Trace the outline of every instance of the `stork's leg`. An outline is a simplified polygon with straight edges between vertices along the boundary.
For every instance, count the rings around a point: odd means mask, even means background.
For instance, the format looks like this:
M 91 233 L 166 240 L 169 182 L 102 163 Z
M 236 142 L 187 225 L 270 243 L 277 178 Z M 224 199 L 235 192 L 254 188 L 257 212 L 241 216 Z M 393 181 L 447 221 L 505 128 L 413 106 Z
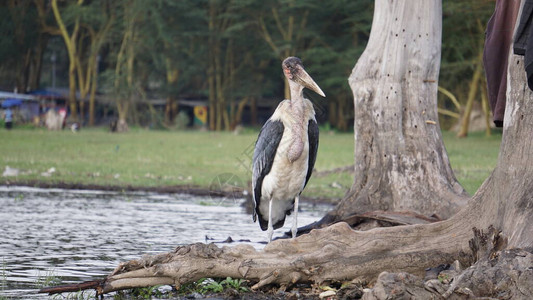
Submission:
M 273 231 L 272 214 L 272 200 L 270 200 L 269 203 L 268 224 L 268 228 L 267 230 L 268 238 L 268 242 L 270 243 L 272 240 Z
M 293 219 L 291 231 L 292 233 L 292 238 L 295 238 L 297 233 L 297 220 L 298 208 L 299 200 L 299 196 L 298 194 L 295 198 L 294 204 Z

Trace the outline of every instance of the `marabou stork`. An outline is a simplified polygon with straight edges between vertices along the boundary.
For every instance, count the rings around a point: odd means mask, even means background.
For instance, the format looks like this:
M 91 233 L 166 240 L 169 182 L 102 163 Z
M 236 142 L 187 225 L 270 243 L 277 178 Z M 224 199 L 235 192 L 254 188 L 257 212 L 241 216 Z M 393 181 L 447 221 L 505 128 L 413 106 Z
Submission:
M 303 97 L 303 89 L 306 87 L 325 97 L 324 93 L 304 69 L 301 60 L 296 57 L 288 57 L 282 63 L 283 72 L 289 83 L 291 99 L 282 101 L 268 121 L 264 125 L 259 134 L 254 150 L 252 170 L 252 184 L 254 203 L 254 210 L 253 217 L 254 223 L 259 216 L 260 227 L 263 231 L 268 230 L 269 243 L 272 239 L 273 230 L 283 226 L 286 216 L 293 212 L 292 237 L 296 237 L 297 229 L 297 217 L 299 197 L 310 178 L 315 163 L 318 147 L 319 131 L 312 102 Z

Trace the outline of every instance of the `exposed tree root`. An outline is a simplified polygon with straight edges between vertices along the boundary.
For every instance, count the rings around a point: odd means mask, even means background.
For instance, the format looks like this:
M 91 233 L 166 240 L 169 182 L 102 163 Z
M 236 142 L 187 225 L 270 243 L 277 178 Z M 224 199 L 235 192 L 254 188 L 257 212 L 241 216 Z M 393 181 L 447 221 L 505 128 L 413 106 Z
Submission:
M 249 245 L 242 245 L 220 248 L 213 244 L 195 244 L 178 247 L 175 251 L 130 261 L 119 265 L 102 283 L 100 293 L 106 293 L 118 290 L 162 284 L 177 286 L 206 277 L 222 277 L 243 278 L 256 282 L 253 290 L 272 283 L 289 285 L 299 282 L 309 282 L 320 283 L 332 281 L 338 282 L 356 280 L 372 283 L 383 270 L 423 275 L 426 267 L 452 262 L 457 259 L 467 266 L 473 259 L 468 248 L 452 247 L 448 238 L 443 238 L 439 232 L 449 230 L 456 233 L 456 238 L 464 239 L 464 243 L 459 243 L 455 245 L 467 245 L 473 233 L 461 233 L 452 222 L 440 222 L 424 226 L 418 225 L 376 229 L 364 232 L 354 231 L 345 223 L 338 223 L 321 230 L 315 230 L 308 234 L 291 240 L 281 240 L 275 241 L 266 246 L 263 251 L 258 251 Z
M 145 257 L 120 264 L 105 280 L 43 289 L 39 292 L 51 294 L 89 289 L 95 289 L 99 295 L 119 290 L 158 285 L 171 285 L 178 288 L 183 284 L 205 277 L 222 277 L 243 278 L 256 282 L 252 289 L 257 289 L 270 284 L 280 284 L 289 286 L 297 282 L 323 283 L 328 282 L 375 282 L 374 287 L 364 292 L 363 299 L 396 299 L 409 296 L 416 299 L 465 299 L 476 296 L 495 297 L 502 299 L 530 299 L 533 295 L 533 252 L 521 249 L 501 250 L 506 244 L 506 240 L 499 231 L 491 227 L 485 232 L 474 229 L 468 242 L 470 251 L 450 246 L 449 241 L 428 237 L 428 226 L 410 226 L 380 229 L 364 232 L 354 231 L 344 223 L 338 223 L 326 229 L 313 231 L 309 234 L 293 240 L 282 240 L 271 243 L 261 252 L 248 245 L 220 248 L 213 244 L 195 244 L 177 247 L 173 252 Z M 422 277 L 426 272 L 422 267 L 450 263 L 457 258 L 453 268 L 445 267 L 424 281 Z M 454 228 L 444 226 L 443 221 L 434 225 L 433 231 Z M 477 260 L 475 264 L 463 271 L 459 266 L 471 264 Z M 401 228 L 402 236 L 391 236 Z M 436 251 L 433 243 L 442 247 L 442 251 Z M 415 238 L 426 235 L 426 239 Z M 400 250 L 392 245 L 399 245 Z
M 367 230 L 372 228 L 396 226 L 403 225 L 428 224 L 442 220 L 437 216 L 432 216 L 428 217 L 411 211 L 381 211 L 372 211 L 360 214 L 354 214 L 335 222 L 334 219 L 323 218 L 321 220 L 302 227 L 298 229 L 298 235 L 309 233 L 312 230 L 326 227 L 332 223 L 345 222 L 354 229 L 359 230 Z M 290 231 L 286 231 L 284 237 L 288 238 L 292 236 Z
M 478 297 L 493 297 L 497 299 L 533 299 L 533 251 L 525 249 L 519 249 L 501 250 L 507 243 L 501 232 L 491 226 L 484 232 L 474 228 L 474 236 L 469 242 L 476 263 L 466 269 L 462 270 L 458 261 L 452 267 L 448 266 L 433 276 L 426 276 L 425 280 L 404 272 L 396 273 L 384 272 L 380 274 L 374 287 L 363 295 L 363 299 L 369 300 L 386 299 L 402 299 L 406 296 L 410 299 L 470 299 Z
M 104 281 L 98 280 L 94 280 L 96 281 L 87 281 L 82 283 L 76 284 L 62 285 L 53 287 L 49 287 L 41 289 L 38 293 L 47 293 L 51 295 L 54 294 L 62 293 L 75 292 L 82 290 L 84 290 L 93 289 L 97 291 L 98 294 L 99 290 L 101 293 L 101 286 L 103 282 Z
M 392 273 L 384 272 L 380 274 L 374 287 L 363 295 L 363 299 L 369 300 L 386 299 L 471 299 L 478 297 L 490 297 L 490 299 L 533 299 L 533 252 L 520 249 L 493 252 L 493 258 L 485 258 L 463 271 L 459 270 L 446 270 L 438 274 L 438 279 L 423 280 L 419 277 L 406 273 Z

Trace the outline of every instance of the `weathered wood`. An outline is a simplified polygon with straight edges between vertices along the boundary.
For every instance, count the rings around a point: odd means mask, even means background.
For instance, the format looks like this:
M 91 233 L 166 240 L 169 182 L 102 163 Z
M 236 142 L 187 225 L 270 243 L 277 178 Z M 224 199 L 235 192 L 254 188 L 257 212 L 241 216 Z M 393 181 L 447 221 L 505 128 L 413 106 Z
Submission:
M 344 281 L 356 278 L 368 282 L 373 281 L 382 270 L 402 271 L 422 275 L 425 269 L 419 266 L 435 265 L 453 261 L 455 249 L 449 248 L 449 239 L 435 239 L 431 242 L 442 250 L 432 253 L 426 252 L 428 240 L 421 238 L 421 225 L 385 228 L 362 232 L 354 231 L 345 223 L 338 223 L 322 230 L 317 230 L 293 240 L 278 240 L 267 245 L 263 251 L 257 251 L 248 245 L 219 248 L 213 244 L 197 244 L 179 247 L 174 252 L 153 256 L 149 256 L 122 264 L 106 279 L 102 289 L 104 293 L 137 286 L 145 286 L 156 279 L 173 280 L 170 284 L 176 286 L 205 277 L 221 277 L 244 278 L 257 282 L 253 288 L 257 289 L 267 284 L 276 283 L 290 284 L 298 282 L 309 282 Z M 431 224 L 436 226 L 422 236 L 438 236 L 438 232 L 444 228 L 459 233 L 458 224 L 446 224 L 442 222 Z M 468 253 L 468 244 L 466 241 L 461 257 L 463 264 L 469 264 L 471 257 Z M 401 233 L 395 230 L 402 227 Z
M 100 288 L 102 284 L 103 280 L 98 280 L 94 281 L 88 281 L 81 283 L 76 284 L 62 285 L 53 287 L 49 287 L 45 288 L 39 290 L 39 293 L 47 293 L 50 295 L 62 293 L 76 292 L 84 290 L 93 289 L 97 291 L 97 292 L 101 292 Z
M 432 216 L 428 217 L 411 211 L 372 211 L 361 214 L 354 214 L 337 221 L 332 220 L 332 223 L 345 222 L 353 228 L 357 230 L 366 230 L 378 227 L 386 227 L 403 225 L 424 224 L 440 221 L 442 220 L 437 216 Z M 300 235 L 308 233 L 313 229 L 317 229 L 317 222 L 298 228 L 298 234 Z M 284 235 L 285 238 L 292 237 L 291 232 L 287 231 Z M 327 223 L 322 223 L 320 228 L 326 227 Z
M 494 256 L 484 258 L 465 270 L 444 270 L 438 274 L 438 279 L 423 280 L 419 277 L 406 273 L 394 273 L 384 272 L 380 274 L 373 288 L 364 293 L 362 299 L 367 300 L 390 299 L 472 299 L 478 297 L 485 297 L 482 299 L 533 299 L 533 252 L 520 249 L 512 249 L 493 252 Z
M 349 77 L 349 82 L 354 98 L 355 180 L 348 194 L 335 209 L 314 226 L 320 226 L 344 219 L 350 215 L 379 210 L 393 211 L 410 210 L 428 216 L 436 214 L 447 219 L 467 203 L 467 194 L 454 177 L 442 139 L 437 110 L 437 95 L 441 47 L 442 9 L 440 0 L 391 1 L 377 0 L 368 44 Z
M 353 228 L 358 225 L 368 220 L 374 220 L 380 222 L 385 222 L 391 225 L 386 226 L 380 226 L 383 227 L 404 225 L 423 224 L 427 224 L 439 221 L 442 221 L 437 217 L 427 217 L 413 212 L 407 211 L 401 211 L 397 212 L 391 211 L 374 211 L 362 214 L 354 215 L 349 217 L 343 221 L 349 224 Z

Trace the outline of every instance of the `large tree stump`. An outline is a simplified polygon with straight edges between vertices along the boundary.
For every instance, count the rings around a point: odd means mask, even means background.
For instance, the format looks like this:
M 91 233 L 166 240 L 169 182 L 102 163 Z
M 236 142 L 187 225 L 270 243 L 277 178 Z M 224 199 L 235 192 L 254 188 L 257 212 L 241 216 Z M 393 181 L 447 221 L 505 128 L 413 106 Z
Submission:
M 347 196 L 337 207 L 335 214 L 342 218 L 355 211 L 390 210 L 412 210 L 425 215 L 437 214 L 444 218 L 451 217 L 466 201 L 466 194 L 453 174 L 442 139 L 437 110 L 437 93 L 440 64 L 442 19 L 442 5 L 440 0 L 392 1 L 376 1 L 371 34 L 367 47 L 355 66 L 349 79 L 354 98 L 355 181 Z
M 443 219 L 448 218 L 466 204 L 468 196 L 453 174 L 442 139 L 437 110 L 437 94 L 440 63 L 442 20 L 442 4 L 440 0 L 420 0 L 398 1 L 376 0 L 374 16 L 369 40 L 365 50 L 357 62 L 349 78 L 349 82 L 354 98 L 355 181 L 343 200 L 321 220 L 298 230 L 303 233 L 313 228 L 319 228 L 345 219 L 352 215 L 378 210 L 404 211 L 409 210 L 428 216 L 436 215 Z

